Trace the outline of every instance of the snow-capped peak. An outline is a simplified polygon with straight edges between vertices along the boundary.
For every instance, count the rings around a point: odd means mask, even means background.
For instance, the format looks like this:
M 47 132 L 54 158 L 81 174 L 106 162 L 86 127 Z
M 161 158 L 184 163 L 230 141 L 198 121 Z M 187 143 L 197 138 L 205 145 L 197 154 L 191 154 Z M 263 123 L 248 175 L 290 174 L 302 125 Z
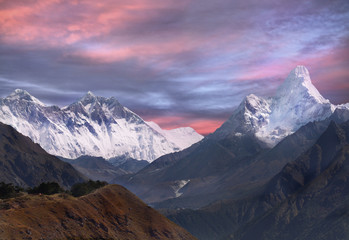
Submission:
M 264 99 L 257 96 L 253 94 L 250 94 L 246 96 L 242 102 L 239 107 L 242 108 L 244 108 L 250 112 L 254 113 L 259 109 L 265 105 L 265 101 Z
M 311 97 L 319 103 L 329 103 L 329 101 L 323 97 L 312 83 L 308 69 L 304 66 L 298 66 L 292 70 L 286 79 L 281 85 L 278 89 L 276 93 L 274 98 L 278 100 L 282 98 L 292 98 L 296 99 L 299 98 L 303 98 L 306 94 L 308 98 Z
M 88 91 L 86 95 L 92 96 L 96 97 L 95 96 L 92 91 Z
M 337 107 L 332 105 L 329 100 L 325 99 L 319 92 L 312 83 L 309 72 L 305 66 L 298 66 L 292 70 L 288 76 L 278 89 L 273 97 L 266 99 L 251 94 L 246 97 L 232 115 L 213 135 L 220 137 L 230 134 L 254 133 L 257 138 L 269 145 L 273 146 L 283 139 L 283 138 L 292 133 L 307 123 L 313 121 L 322 120 L 330 116 Z
M 256 131 L 256 135 L 262 140 L 263 140 L 271 145 L 274 145 L 286 136 L 296 131 L 300 127 L 311 121 L 322 120 L 330 116 L 333 112 L 335 108 L 329 101 L 323 97 L 312 83 L 309 72 L 305 66 L 298 66 L 292 70 L 286 79 L 278 89 L 275 95 L 271 100 L 271 112 L 268 119 L 269 124 Z
M 39 105 L 44 106 L 46 105 L 40 101 L 36 98 L 31 95 L 25 90 L 20 89 L 16 89 L 15 91 L 11 93 L 8 97 L 5 98 L 8 100 L 21 100 L 29 102 L 32 102 Z
M 79 101 L 84 105 L 89 104 L 96 101 L 97 99 L 97 97 L 90 91 L 88 91 Z
M 239 136 L 243 133 L 254 133 L 255 129 L 259 129 L 267 124 L 270 113 L 270 106 L 269 101 L 266 100 L 253 94 L 249 94 L 251 95 L 246 96 L 231 116 L 221 127 L 217 129 L 211 137 L 220 139 L 230 135 L 239 135 Z
M 304 90 L 304 88 L 308 89 L 310 88 L 314 88 L 311 81 L 310 77 L 309 72 L 306 67 L 302 66 L 297 66 L 296 68 L 291 71 L 286 79 L 279 88 L 276 94 L 277 96 L 282 95 L 286 94 L 284 93 L 293 94 L 293 91 L 301 89 Z M 317 94 L 319 94 L 318 91 Z

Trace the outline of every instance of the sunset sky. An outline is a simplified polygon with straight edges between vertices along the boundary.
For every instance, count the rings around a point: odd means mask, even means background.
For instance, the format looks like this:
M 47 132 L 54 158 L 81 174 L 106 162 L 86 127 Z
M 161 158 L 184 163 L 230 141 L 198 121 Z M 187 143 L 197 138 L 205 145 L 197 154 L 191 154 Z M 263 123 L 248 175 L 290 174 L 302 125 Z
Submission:
M 25 89 L 48 105 L 64 106 L 75 101 L 90 90 L 97 95 L 108 97 L 114 96 L 123 104 L 147 120 L 153 120 L 165 128 L 189 126 L 204 134 L 214 131 L 231 113 L 246 95 L 252 93 L 261 96 L 271 96 L 277 87 L 296 65 L 304 65 L 309 69 L 313 83 L 325 97 L 335 104 L 349 102 L 349 0 L 288 1 L 278 0 L 110 0 L 103 1 L 80 0 L 0 0 L 0 97 L 5 97 L 17 88 Z

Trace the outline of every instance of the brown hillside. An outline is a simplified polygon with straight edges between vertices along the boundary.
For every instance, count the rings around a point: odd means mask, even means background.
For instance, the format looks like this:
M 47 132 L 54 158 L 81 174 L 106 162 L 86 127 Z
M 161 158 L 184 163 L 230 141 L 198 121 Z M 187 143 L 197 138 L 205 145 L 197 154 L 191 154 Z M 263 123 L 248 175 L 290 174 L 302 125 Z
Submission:
M 0 239 L 131 239 L 195 239 L 189 233 L 166 218 L 156 211 L 145 204 L 138 198 L 126 189 L 118 185 L 109 185 L 90 194 L 79 198 L 75 198 L 64 194 L 60 194 L 52 196 L 36 195 L 28 195 L 12 199 L 0 201 Z

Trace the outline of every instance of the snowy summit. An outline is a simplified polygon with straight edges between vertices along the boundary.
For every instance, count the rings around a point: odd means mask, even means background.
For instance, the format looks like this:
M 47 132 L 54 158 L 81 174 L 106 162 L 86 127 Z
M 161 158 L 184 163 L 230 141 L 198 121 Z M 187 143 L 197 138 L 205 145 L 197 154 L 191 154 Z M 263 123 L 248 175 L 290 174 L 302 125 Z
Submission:
M 323 120 L 330 116 L 336 109 L 345 107 L 346 105 L 335 106 L 322 96 L 312 83 L 309 72 L 305 66 L 298 66 L 292 70 L 286 79 L 277 90 L 275 95 L 271 98 L 265 99 L 252 94 L 246 97 L 232 115 L 214 134 L 217 137 L 229 134 L 233 134 L 237 136 L 248 133 L 253 133 L 256 137 L 270 146 L 274 146 L 285 137 L 294 132 L 309 122 Z

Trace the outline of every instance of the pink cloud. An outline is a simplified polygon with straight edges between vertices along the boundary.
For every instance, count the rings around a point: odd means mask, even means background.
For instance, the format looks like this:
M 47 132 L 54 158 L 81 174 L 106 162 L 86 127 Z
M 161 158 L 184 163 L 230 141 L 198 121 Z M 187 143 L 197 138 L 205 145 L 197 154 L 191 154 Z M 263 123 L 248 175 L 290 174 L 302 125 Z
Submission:
M 267 91 L 277 87 L 276 81 L 281 82 L 296 65 L 304 65 L 308 67 L 314 84 L 323 93 L 341 93 L 344 97 L 348 84 L 349 72 L 348 68 L 349 54 L 347 46 L 340 48 L 333 42 L 326 43 L 329 48 L 320 50 L 310 44 L 312 37 L 306 38 L 307 32 L 313 33 L 314 37 L 323 38 L 318 25 L 312 26 L 313 20 L 299 26 L 291 21 L 295 18 L 293 10 L 290 18 L 273 19 L 268 8 L 263 16 L 263 7 L 244 14 L 244 9 L 235 8 L 236 3 L 212 2 L 203 1 L 195 4 L 190 0 L 146 0 L 64 1 L 58 0 L 32 1 L 16 0 L 0 1 L 0 33 L 2 44 L 10 46 L 28 46 L 39 50 L 51 48 L 58 51 L 56 59 L 76 57 L 89 60 L 87 66 L 91 70 L 86 77 L 100 79 L 103 73 L 98 69 L 95 76 L 91 74 L 96 62 L 111 66 L 115 63 L 129 59 L 135 60 L 145 69 L 151 69 L 163 76 L 162 81 L 170 81 L 174 78 L 180 79 L 182 76 L 196 79 L 195 86 L 205 86 L 209 81 L 212 86 L 217 82 L 217 78 L 226 79 L 230 78 L 233 82 L 266 81 Z M 168 128 L 190 125 L 202 134 L 206 134 L 215 130 L 225 119 L 216 121 L 202 115 L 193 119 L 186 117 L 171 117 L 151 118 L 162 126 Z M 56 78 L 75 78 L 74 71 L 61 77 L 58 73 Z M 217 98 L 212 107 L 222 106 L 222 98 Z M 338 32 L 329 32 L 330 28 L 326 27 L 323 32 L 336 37 Z M 267 17 L 271 17 L 266 21 L 276 29 L 271 30 L 263 25 Z M 183 82 L 182 88 L 189 93 L 193 84 L 186 85 Z M 119 68 L 117 75 L 122 79 L 127 78 L 128 72 L 124 76 Z M 110 75 L 106 74 L 104 79 L 113 79 L 115 75 L 113 71 Z M 191 60 L 187 53 L 198 54 Z M 288 29 L 289 24 L 295 24 L 296 29 Z M 139 71 L 139 80 L 144 78 L 143 72 Z M 307 43 L 308 51 L 300 50 Z M 124 69 L 133 69 L 133 61 L 129 61 L 131 66 Z M 54 61 L 52 69 L 57 69 L 58 65 Z M 172 77 L 167 76 L 176 66 Z M 254 20 L 262 20 L 256 27 Z M 59 72 L 67 72 L 67 67 L 63 68 Z M 144 85 L 142 91 L 146 91 L 149 87 Z M 250 89 L 240 89 L 247 94 Z M 134 74 L 127 80 L 132 82 Z M 269 86 L 267 79 L 273 79 Z M 196 97 L 188 94 L 188 99 Z M 187 61 L 194 64 L 186 66 Z M 37 70 L 33 79 L 39 75 Z M 263 93 L 264 89 L 255 89 Z M 218 6 L 214 12 L 210 10 Z M 73 63 L 69 67 L 74 68 Z M 121 84 L 115 84 L 118 88 Z
M 222 125 L 225 120 L 214 120 L 206 119 L 208 120 L 202 119 L 204 120 L 198 120 L 198 121 L 191 124 L 190 123 L 190 127 L 191 127 L 197 131 L 199 133 L 203 135 L 207 135 L 214 132 L 214 131 Z
M 161 127 L 164 129 L 173 129 L 175 128 L 189 126 L 196 130 L 199 133 L 203 135 L 207 135 L 213 132 L 222 125 L 222 123 L 226 120 L 208 119 L 194 119 L 188 120 L 188 118 L 187 117 L 175 116 L 166 116 L 160 117 L 162 116 L 158 117 L 151 117 L 147 118 L 147 121 L 151 121 L 155 122 Z
M 64 2 L 57 0 L 49 0 L 47 1 L 41 1 L 13 4 L 9 6 L 0 8 L 0 33 L 5 41 L 12 43 L 17 42 L 26 44 L 44 43 L 51 46 L 59 45 L 57 46 L 67 45 L 94 37 L 102 36 L 118 29 L 123 29 L 131 24 L 144 21 L 152 16 L 142 13 L 148 10 L 155 11 L 160 11 L 167 8 L 181 8 L 186 1 L 182 1 L 179 4 L 174 1 L 163 1 L 155 0 L 156 4 L 152 1 L 147 0 L 119 1 L 105 1 L 98 3 L 94 1 L 78 1 Z M 0 1 L 0 6 L 5 4 Z

